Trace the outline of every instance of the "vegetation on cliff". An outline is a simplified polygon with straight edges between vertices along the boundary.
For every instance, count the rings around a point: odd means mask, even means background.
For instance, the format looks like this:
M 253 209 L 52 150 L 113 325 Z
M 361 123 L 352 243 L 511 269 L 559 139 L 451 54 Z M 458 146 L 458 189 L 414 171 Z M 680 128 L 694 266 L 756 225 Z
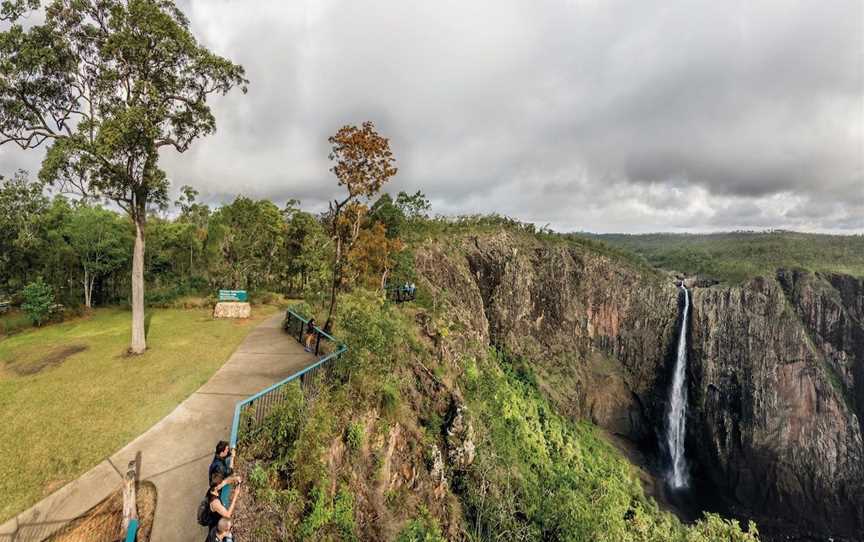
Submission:
M 540 392 L 531 368 L 516 357 L 499 354 L 467 323 L 472 316 L 451 301 L 465 292 L 454 291 L 430 297 L 427 276 L 409 265 L 401 270 L 427 292 L 412 306 L 393 306 L 379 293 L 356 285 L 342 296 L 334 332 L 349 345 L 348 354 L 308 393 L 294 392 L 292 400 L 270 416 L 263 430 L 241 435 L 241 466 L 251 481 L 252 498 L 239 513 L 237 523 L 247 536 L 287 540 L 488 540 L 503 537 L 509 540 L 693 541 L 758 539 L 753 525 L 745 534 L 738 525 L 712 515 L 692 526 L 685 526 L 646 497 L 633 467 L 588 421 L 563 417 Z M 464 259 L 459 243 L 477 233 L 477 228 L 463 225 L 457 237 L 453 227 L 424 221 L 420 227 L 407 226 L 406 238 L 423 239 L 423 244 L 449 244 L 449 257 Z M 513 238 L 531 244 L 548 234 L 509 228 Z M 322 297 L 313 297 L 300 311 L 324 314 L 327 306 Z M 421 244 L 410 242 L 404 260 L 412 263 Z M 437 271 L 445 281 L 450 270 L 445 257 Z M 429 235 L 436 228 L 448 228 L 447 236 Z

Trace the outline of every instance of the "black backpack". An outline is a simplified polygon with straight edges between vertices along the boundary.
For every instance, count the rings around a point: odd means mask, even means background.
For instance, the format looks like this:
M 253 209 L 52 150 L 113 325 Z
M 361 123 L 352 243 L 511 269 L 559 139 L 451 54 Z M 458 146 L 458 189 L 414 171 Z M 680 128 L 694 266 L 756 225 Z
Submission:
M 197 520 L 200 525 L 209 527 L 212 526 L 212 521 L 213 513 L 209 505 L 209 501 L 206 495 L 199 505 L 197 515 Z

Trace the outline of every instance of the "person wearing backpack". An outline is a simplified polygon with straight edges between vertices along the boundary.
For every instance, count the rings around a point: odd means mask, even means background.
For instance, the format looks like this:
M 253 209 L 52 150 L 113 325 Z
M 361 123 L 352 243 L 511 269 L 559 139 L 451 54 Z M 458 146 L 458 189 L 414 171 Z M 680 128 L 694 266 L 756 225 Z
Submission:
M 237 500 L 241 491 L 239 485 L 241 482 L 239 478 L 235 476 L 228 480 L 224 480 L 220 474 L 215 473 L 208 490 L 199 508 L 198 515 L 198 521 L 202 526 L 206 526 L 212 529 L 223 518 L 230 519 L 234 511 Z M 236 481 L 237 485 L 231 495 L 231 501 L 227 509 L 221 501 L 220 496 L 222 488 L 231 481 Z
M 232 526 L 232 522 L 227 519 L 223 518 L 218 521 L 216 526 L 212 527 L 209 532 L 205 542 L 235 542 L 231 530 Z

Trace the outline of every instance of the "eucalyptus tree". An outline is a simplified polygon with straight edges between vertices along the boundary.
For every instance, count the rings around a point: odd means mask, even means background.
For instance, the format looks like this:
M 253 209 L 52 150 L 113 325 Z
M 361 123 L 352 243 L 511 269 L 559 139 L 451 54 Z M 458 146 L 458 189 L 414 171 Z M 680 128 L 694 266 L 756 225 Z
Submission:
M 161 148 L 185 152 L 196 139 L 215 131 L 215 119 L 207 103 L 208 96 L 240 87 L 245 93 L 247 82 L 243 68 L 199 45 L 190 31 L 188 20 L 172 0 L 52 0 L 44 6 L 44 22 L 25 28 L 20 22 L 22 14 L 37 3 L 32 0 L 4 1 L 0 6 L 8 28 L 0 33 L 0 144 L 15 144 L 26 150 L 48 145 L 39 178 L 85 197 L 110 199 L 127 213 L 135 226 L 132 271 L 132 353 L 142 353 L 146 347 L 144 323 L 144 266 L 145 232 L 148 207 L 167 205 L 168 180 L 158 163 Z
M 327 217 L 334 246 L 329 308 L 325 327 L 329 327 L 336 307 L 337 293 L 343 288 L 345 267 L 350 249 L 359 236 L 360 227 L 368 212 L 367 202 L 397 173 L 396 160 L 390 148 L 389 139 L 379 135 L 372 121 L 366 121 L 360 126 L 345 125 L 327 140 L 332 145 L 329 159 L 335 163 L 330 170 L 336 176 L 338 186 L 344 186 L 347 192 L 343 198 L 334 200 L 330 203 Z

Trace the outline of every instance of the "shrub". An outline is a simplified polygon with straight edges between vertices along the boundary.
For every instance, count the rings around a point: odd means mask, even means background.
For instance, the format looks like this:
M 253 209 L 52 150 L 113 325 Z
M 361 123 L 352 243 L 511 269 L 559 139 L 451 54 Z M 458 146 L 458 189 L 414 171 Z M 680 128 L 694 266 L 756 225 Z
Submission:
M 342 488 L 334 498 L 329 497 L 328 492 L 324 489 L 330 485 L 326 480 L 322 480 L 312 491 L 312 508 L 300 526 L 300 534 L 302 539 L 309 539 L 316 535 L 323 539 L 331 539 L 348 541 L 358 540 L 355 533 L 354 506 L 353 496 L 346 488 Z
M 35 326 L 40 326 L 50 318 L 54 304 L 54 294 L 53 289 L 40 278 L 26 285 L 23 291 L 24 302 L 21 307 L 29 317 Z
M 421 509 L 421 516 L 410 521 L 407 524 L 397 536 L 396 542 L 445 542 L 445 538 L 442 535 L 440 529 L 434 519 L 429 514 L 427 510 Z
M 393 382 L 386 382 L 381 386 L 380 405 L 380 409 L 385 416 L 392 416 L 397 412 L 400 401 L 400 393 L 398 388 Z
M 241 420 L 241 427 L 240 437 L 241 443 L 251 456 L 257 459 L 273 460 L 275 469 L 289 470 L 292 464 L 294 447 L 303 425 L 306 408 L 305 400 L 298 384 L 293 383 L 284 386 L 278 391 L 272 393 L 280 393 L 279 402 L 265 417 L 262 423 L 247 430 L 244 418 L 254 416 L 254 406 L 249 409 Z
M 364 427 L 361 422 L 354 422 L 349 424 L 347 428 L 345 440 L 347 447 L 353 452 L 359 450 L 362 446 L 365 435 Z
M 251 489 L 257 494 L 269 488 L 269 475 L 259 462 L 250 470 L 248 478 Z

